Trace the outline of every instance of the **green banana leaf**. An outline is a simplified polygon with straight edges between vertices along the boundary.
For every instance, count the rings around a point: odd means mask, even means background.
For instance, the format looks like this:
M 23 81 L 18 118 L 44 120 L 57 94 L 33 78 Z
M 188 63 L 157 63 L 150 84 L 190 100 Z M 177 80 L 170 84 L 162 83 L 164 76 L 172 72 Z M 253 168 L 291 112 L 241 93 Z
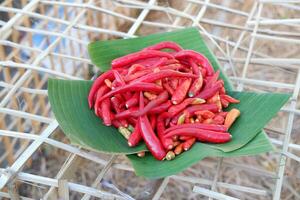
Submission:
M 138 175 L 155 178 L 167 176 L 176 173 L 206 157 L 211 156 L 221 156 L 225 157 L 232 156 L 253 155 L 272 150 L 272 147 L 265 134 L 261 130 L 265 125 L 279 110 L 288 99 L 289 95 L 284 94 L 232 92 L 228 92 L 234 97 L 241 100 L 240 104 L 231 105 L 229 109 L 235 107 L 241 110 L 241 115 L 231 128 L 230 131 L 233 137 L 231 142 L 224 144 L 210 144 L 196 143 L 192 149 L 177 157 L 172 161 L 156 161 L 150 154 L 143 158 L 138 158 L 134 155 L 128 155 Z M 131 154 L 147 149 L 143 143 L 135 148 L 129 148 L 126 141 L 115 128 L 104 126 L 99 118 L 97 118 L 93 111 L 88 108 L 87 97 L 92 81 L 71 81 L 52 79 L 48 83 L 48 93 L 53 112 L 61 127 L 73 144 L 79 145 L 85 148 L 103 152 L 121 154 Z M 216 70 L 221 70 L 221 77 L 225 83 L 225 88 L 229 91 L 233 89 L 229 80 L 222 71 L 218 62 L 201 37 L 195 27 L 172 32 L 156 34 L 138 38 L 107 41 L 99 41 L 91 43 L 88 47 L 90 57 L 93 63 L 99 67 L 101 71 L 105 71 L 109 69 L 111 60 L 129 53 L 131 53 L 158 42 L 167 40 L 176 42 L 186 49 L 191 49 L 202 53 L 208 58 Z

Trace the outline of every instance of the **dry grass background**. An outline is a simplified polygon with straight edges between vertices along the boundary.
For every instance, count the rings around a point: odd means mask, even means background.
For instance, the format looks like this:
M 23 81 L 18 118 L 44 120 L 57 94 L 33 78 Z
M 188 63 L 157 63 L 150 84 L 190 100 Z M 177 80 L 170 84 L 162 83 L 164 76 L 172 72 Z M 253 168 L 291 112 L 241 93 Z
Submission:
M 257 156 L 237 158 L 226 158 L 221 166 L 218 181 L 226 183 L 251 187 L 268 191 L 267 196 L 260 196 L 228 189 L 224 187 L 216 187 L 219 192 L 237 197 L 241 199 L 271 199 L 276 181 L 276 175 L 280 152 L 276 153 L 268 153 Z M 200 23 L 208 32 L 227 40 L 236 41 L 241 33 L 240 28 L 244 27 L 247 18 L 234 14 L 227 13 L 208 7 Z M 104 177 L 105 181 L 110 182 L 122 191 L 137 199 L 150 199 L 162 180 L 148 180 L 135 176 L 133 172 L 111 168 Z M 70 155 L 68 152 L 44 144 L 32 157 L 22 171 L 47 177 L 55 177 Z M 294 84 L 296 80 L 298 69 L 286 68 L 276 65 L 251 64 L 247 73 L 247 78 Z M 95 178 L 101 172 L 102 166 L 79 157 L 77 157 L 72 165 L 63 176 L 73 182 L 85 185 L 91 185 Z M 276 42 L 269 40 L 259 40 L 255 43 L 254 51 L 271 57 L 300 58 L 300 51 L 299 44 Z M 287 200 L 300 199 L 300 176 L 299 163 L 288 158 L 285 172 L 283 188 L 281 198 Z M 127 32 L 132 25 L 130 21 L 92 11 L 85 16 L 88 24 L 106 29 Z M 193 184 L 183 181 L 171 179 L 161 199 L 207 199 L 203 196 L 192 192 Z M 218 159 L 208 158 L 179 174 L 190 177 L 197 177 L 201 179 L 214 180 Z M 10 107 L 15 109 L 20 107 L 20 99 L 24 101 L 28 110 L 33 110 L 36 105 L 29 105 L 36 102 L 44 116 L 53 116 L 49 109 L 48 102 L 46 97 L 31 98 L 21 95 L 12 100 Z M 263 17 L 284 19 L 289 18 L 300 18 L 300 11 L 279 6 L 265 5 L 262 13 Z M 283 141 L 288 114 L 283 111 L 266 126 L 266 132 L 271 136 Z M 140 9 L 123 6 L 117 1 L 96 1 L 95 5 L 114 11 L 135 19 L 140 13 Z M 35 199 L 42 198 L 47 192 L 49 187 L 33 185 L 23 182 L 19 182 L 19 193 L 24 196 L 29 196 Z M 228 1 L 214 0 L 213 3 L 249 13 L 255 1 Z M 166 23 L 172 25 L 177 18 L 162 11 L 151 11 L 146 18 L 146 21 Z M 159 0 L 158 5 L 174 8 L 181 11 L 185 9 L 189 2 L 178 0 Z M 205 37 L 208 43 L 218 57 L 226 72 L 230 76 L 234 75 L 229 64 L 224 58 L 224 56 L 209 39 Z M 173 29 L 169 27 L 155 27 L 144 24 L 137 30 L 137 35 L 144 35 Z M 291 90 L 247 84 L 244 89 L 251 91 L 262 91 L 285 92 L 291 93 Z M 300 30 L 299 26 L 294 27 L 281 25 L 264 27 L 276 31 L 283 31 L 295 33 L 294 37 L 300 39 Z M 297 114 L 293 126 L 291 143 L 300 144 L 299 127 L 300 118 Z M 113 39 L 118 38 L 110 35 L 82 31 L 81 34 L 88 35 L 90 40 L 99 40 Z M 86 79 L 91 78 L 96 69 L 84 64 L 83 69 L 76 74 Z M 38 75 L 27 85 L 39 88 L 45 88 L 46 81 L 39 85 L 44 79 Z M 61 131 L 57 129 L 52 138 L 66 143 L 70 143 Z M 244 63 L 233 60 L 236 73 L 238 77 L 242 74 Z M 9 154 L 1 159 L 0 166 L 5 167 L 12 163 L 15 158 L 9 158 Z M 7 116 L 0 123 L 1 129 L 6 129 L 14 120 Z M 228 54 L 232 53 L 233 47 L 227 43 L 219 42 L 220 47 Z M 26 121 L 18 119 L 12 130 L 22 131 L 27 129 L 21 125 Z M 213 24 L 208 20 L 213 20 L 234 25 L 237 27 L 229 28 Z M 248 48 L 251 32 L 246 32 L 241 45 Z M 194 3 L 189 13 L 196 16 L 202 6 Z M 247 52 L 237 50 L 233 58 L 243 58 L 247 57 Z M 179 20 L 178 26 L 191 26 L 191 20 Z M 131 165 L 125 157 L 119 156 L 115 162 Z M 32 125 L 37 133 L 44 129 L 43 124 L 37 123 Z M 70 199 L 80 199 L 83 195 L 72 191 Z M 6 139 L 0 139 L 3 144 L 2 150 L 16 152 L 4 144 Z M 38 10 L 42 13 L 51 7 L 41 4 Z M 9 38 L 13 41 L 25 36 L 15 31 L 16 38 Z M 20 62 L 18 54 L 8 59 Z M 202 187 L 210 188 L 211 181 L 204 184 L 198 184 Z M 26 144 L 16 141 L 14 149 Z M 289 150 L 296 155 L 300 157 L 300 152 L 295 150 Z M 1 73 L 15 73 L 4 68 Z M 6 59 L 12 50 L 10 49 L 4 53 Z M 108 159 L 108 155 L 96 154 L 102 158 Z M 115 191 L 101 185 L 102 190 Z M 69 8 L 78 12 L 79 8 Z M 7 5 L 16 6 L 7 1 Z M 37 56 L 33 54 L 29 60 Z M 5 93 L 1 93 L 1 100 Z M 57 5 L 51 8 L 57 9 Z M 258 58 L 262 55 L 254 55 Z M 34 20 L 29 17 L 29 21 Z M 84 58 L 87 53 L 83 53 Z M 83 47 L 83 51 L 87 50 Z

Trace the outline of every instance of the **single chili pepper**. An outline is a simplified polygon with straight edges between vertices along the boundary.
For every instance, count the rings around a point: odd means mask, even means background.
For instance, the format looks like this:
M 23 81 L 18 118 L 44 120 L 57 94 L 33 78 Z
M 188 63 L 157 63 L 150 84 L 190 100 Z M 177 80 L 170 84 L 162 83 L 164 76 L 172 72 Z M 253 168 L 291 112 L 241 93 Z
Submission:
M 175 153 L 172 151 L 168 151 L 165 158 L 167 159 L 165 160 L 169 160 L 169 161 L 174 159 L 175 157 Z
M 193 145 L 196 141 L 196 138 L 192 138 L 188 140 L 186 140 L 183 144 L 182 142 L 183 145 L 182 146 L 185 151 L 189 150 Z
M 173 70 L 160 70 L 162 71 L 150 73 L 144 76 L 132 81 L 132 83 L 139 82 L 149 82 L 147 83 L 153 82 L 157 80 L 169 77 L 179 77 L 192 78 L 196 78 L 199 76 L 189 73 L 184 73 Z
M 157 119 L 156 121 L 157 117 L 154 115 L 150 115 L 149 119 L 150 117 L 150 123 L 153 130 L 155 130 L 156 126 Z
M 218 108 L 216 104 L 201 104 L 199 105 L 194 105 L 186 108 L 186 110 L 191 114 L 189 115 L 193 115 L 196 111 L 207 110 L 211 111 L 212 112 L 217 112 L 218 110 Z
M 142 51 L 129 54 L 125 56 L 112 60 L 111 66 L 112 64 L 112 69 L 124 67 L 136 61 L 145 59 L 149 58 L 158 57 L 165 57 L 170 59 L 174 58 L 173 56 L 166 52 L 164 52 L 153 50 L 146 50 Z
M 170 84 L 170 86 L 174 89 L 172 90 L 176 90 L 177 89 L 179 80 L 175 78 L 171 78 L 170 80 L 169 78 Z
M 193 81 L 193 82 L 189 90 L 188 95 L 189 97 L 193 97 L 197 94 L 199 93 L 202 88 L 203 84 L 203 78 L 201 73 L 199 73 L 199 77 Z
M 220 99 L 222 106 L 222 107 L 227 108 L 229 106 L 229 102 L 226 100 L 222 98 Z
M 105 79 L 104 82 L 105 83 L 107 87 L 112 88 L 112 83 L 109 79 Z
M 219 77 L 220 72 L 219 70 L 217 71 L 210 77 L 205 78 L 207 79 L 207 83 L 205 84 L 204 89 L 210 88 L 217 82 Z
M 161 65 L 165 65 L 176 64 L 180 62 L 178 60 L 173 58 L 174 59 L 168 59 L 165 61 L 166 62 Z
M 214 117 L 213 120 L 215 124 L 220 124 L 221 125 L 222 123 L 223 125 L 225 120 L 223 116 L 219 115 L 218 115 Z
M 96 101 L 94 106 L 95 114 L 98 116 L 100 116 L 100 112 L 99 111 L 101 110 L 100 105 L 101 105 L 99 101 L 98 101 L 103 95 L 109 91 L 109 89 L 106 85 L 102 85 L 97 92 L 96 97 Z
M 224 86 L 220 89 L 220 93 L 221 95 L 226 94 L 226 91 Z
M 139 93 L 137 92 L 135 93 L 134 94 L 131 98 L 127 100 L 125 104 L 126 108 L 129 108 L 134 106 L 138 104 L 139 98 Z
M 174 91 L 172 87 L 171 89 L 171 86 L 170 86 L 168 81 L 167 80 L 163 80 L 162 82 L 163 88 L 167 90 L 170 95 L 173 95 Z
M 172 96 L 171 100 L 173 104 L 178 104 L 182 102 L 186 96 L 191 84 L 192 79 L 185 79 L 182 84 L 178 86 L 176 90 Z
M 168 110 L 169 113 L 173 116 L 174 116 L 183 110 L 189 105 L 195 105 L 205 103 L 205 100 L 204 100 L 200 98 L 188 98 L 186 99 L 182 102 L 181 103 L 176 105 L 172 105 Z
M 237 109 L 234 108 L 230 110 L 226 116 L 224 124 L 226 127 L 230 128 L 233 123 L 236 119 L 238 116 L 239 118 L 240 113 L 241 112 Z
M 128 144 L 130 147 L 134 147 L 134 146 L 138 145 L 138 144 L 142 139 L 141 131 L 139 125 L 139 124 L 138 122 L 135 126 L 134 130 L 130 136 L 128 140 Z
M 201 54 L 192 50 L 183 50 L 179 52 L 177 52 L 174 56 L 175 58 L 181 60 L 187 57 L 191 58 L 196 62 L 200 64 L 201 66 L 207 70 L 207 75 L 209 76 L 213 74 L 214 72 L 214 70 L 212 66 L 207 58 Z
M 182 47 L 177 44 L 177 43 L 169 41 L 163 41 L 165 42 L 161 42 L 157 44 L 150 46 L 142 50 L 158 50 L 167 49 L 171 49 L 177 52 L 183 50 Z
M 138 121 L 139 127 L 140 125 L 141 134 L 145 142 L 147 147 L 152 154 L 156 159 L 161 160 L 166 156 L 166 153 L 160 141 L 156 136 L 146 115 L 142 115 L 144 116 L 140 116 Z M 144 98 L 142 92 L 140 92 L 140 101 L 139 106 L 140 104 L 140 109 L 143 109 L 144 107 Z
M 158 137 L 164 148 L 168 150 L 168 149 L 172 149 L 173 147 L 173 142 L 171 138 L 164 138 L 164 131 L 165 129 L 164 120 L 169 117 L 169 115 L 166 111 L 165 113 L 160 114 L 157 119 L 157 122 L 156 129 Z
M 115 79 L 116 80 L 118 84 L 122 86 L 125 85 L 125 82 L 122 76 L 123 75 L 119 75 L 121 74 L 116 70 L 113 70 L 113 72 Z
M 206 79 L 207 74 L 207 70 L 204 68 L 200 68 L 201 73 L 204 79 L 205 77 Z
M 139 71 L 141 71 L 145 69 L 146 69 L 146 67 L 140 64 L 133 64 L 128 70 L 127 76 L 128 75 L 130 75 L 135 73 Z
M 182 153 L 183 151 L 183 143 L 182 143 L 178 145 L 177 145 L 174 151 L 175 155 L 178 155 Z
M 199 111 L 196 111 L 195 113 L 196 115 L 200 115 L 205 119 L 212 118 L 216 115 L 214 113 L 208 110 L 203 110 Z
M 163 92 L 157 96 L 157 98 L 149 102 L 143 109 L 136 112 L 132 113 L 132 116 L 136 117 L 141 116 L 146 114 L 152 109 L 167 101 L 168 97 L 168 93 L 169 92 L 165 91 Z
M 204 90 L 203 90 L 197 95 L 196 96 L 196 97 L 204 99 L 207 99 L 211 97 L 217 93 L 215 92 L 218 92 L 222 87 L 222 85 L 220 84 L 216 84 L 210 88 L 208 88 Z
M 139 110 L 138 107 L 132 107 L 128 109 L 116 114 L 115 117 L 115 119 L 124 119 L 130 117 L 132 117 L 132 113 L 137 112 Z
M 111 100 L 110 99 L 113 108 L 116 113 L 117 114 L 122 112 L 124 110 L 122 109 L 119 107 L 120 103 L 120 102 L 116 97 L 112 97 Z M 128 123 L 126 119 L 120 119 L 120 121 L 122 125 L 122 126 L 127 127 L 128 127 Z
M 177 125 L 167 129 L 164 131 L 164 135 L 166 135 L 168 133 L 177 129 L 193 128 L 200 129 L 213 131 L 220 132 L 227 132 L 228 130 L 228 128 L 227 127 L 223 125 L 207 124 L 196 123 L 194 124 L 183 124 Z
M 146 91 L 155 92 L 159 92 L 163 91 L 163 88 L 152 83 L 132 83 L 132 84 L 121 86 L 117 88 L 116 89 L 109 92 L 102 96 L 98 101 L 100 101 L 100 103 L 103 99 L 108 98 L 116 94 L 121 93 L 132 91 Z
M 157 98 L 157 95 L 149 92 L 144 92 L 144 96 L 149 100 L 151 101 Z
M 198 66 L 193 60 L 194 59 L 189 58 L 189 60 L 188 60 L 194 74 L 199 75 L 200 74 L 200 70 Z
M 151 114 L 159 114 L 165 112 L 172 104 L 170 100 L 166 101 L 165 103 L 159 104 L 161 105 L 154 107 L 156 108 L 152 108 L 151 111 L 150 109 L 148 113 Z
M 117 86 L 118 88 L 118 84 L 116 80 L 113 80 L 111 86 L 111 88 L 112 90 L 116 88 Z
M 162 63 L 161 59 L 163 58 L 168 59 L 165 57 L 152 57 L 154 58 L 150 58 L 139 60 L 133 63 L 138 64 L 144 65 L 146 68 L 150 68 L 160 65 Z
M 232 97 L 228 95 L 220 95 L 221 99 L 223 99 L 229 102 L 230 103 L 239 103 L 240 101 L 239 100 Z
M 101 108 L 102 114 L 101 114 L 103 121 L 103 122 L 106 126 L 110 126 L 111 124 L 111 113 L 110 108 L 111 104 L 109 99 L 105 99 L 105 100 L 101 102 Z
M 124 138 L 128 140 L 131 134 L 131 132 L 126 128 L 121 126 L 121 127 L 118 128 L 118 131 L 122 134 Z
M 94 81 L 92 86 L 89 92 L 88 99 L 89 107 L 92 108 L 94 104 L 94 99 L 96 94 L 98 90 L 101 86 L 103 83 L 105 79 L 111 79 L 115 76 L 113 76 L 113 72 L 110 70 L 106 72 L 105 72 L 102 74 Z
M 174 135 L 185 136 L 189 136 L 197 138 L 197 140 L 205 142 L 218 143 L 224 143 L 230 141 L 232 136 L 227 132 L 219 132 L 207 130 L 196 128 L 184 128 L 180 129 L 177 129 L 172 131 L 165 135 L 166 138 L 172 137 Z
M 165 57 L 163 57 L 159 59 L 156 63 L 152 64 L 152 66 L 150 66 L 151 68 L 154 67 L 158 67 L 164 65 L 164 62 L 165 64 L 168 59 Z
M 159 67 L 160 70 L 173 70 L 177 71 L 183 69 L 183 66 L 181 64 L 175 63 L 177 64 L 173 64 L 160 66 Z

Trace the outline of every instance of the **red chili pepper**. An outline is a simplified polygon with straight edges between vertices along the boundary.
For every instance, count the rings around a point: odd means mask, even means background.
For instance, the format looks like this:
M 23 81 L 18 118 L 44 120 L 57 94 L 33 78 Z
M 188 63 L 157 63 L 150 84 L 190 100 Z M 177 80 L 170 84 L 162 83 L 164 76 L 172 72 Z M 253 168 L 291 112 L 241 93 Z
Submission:
M 112 121 L 112 125 L 116 128 L 122 127 L 122 125 L 120 121 L 115 119 L 113 120 Z
M 197 138 L 197 140 L 205 142 L 218 143 L 224 143 L 230 141 L 232 137 L 228 132 L 219 132 L 207 130 L 196 128 L 184 128 L 180 129 L 177 129 L 172 131 L 165 135 L 166 139 L 175 135 L 184 136 L 191 136 Z
M 121 86 L 117 88 L 116 89 L 109 92 L 102 96 L 99 100 L 101 102 L 103 99 L 108 98 L 116 94 L 121 93 L 132 91 L 143 91 L 158 92 L 162 92 L 163 90 L 163 88 L 153 83 L 132 83 L 132 84 Z
M 121 74 L 116 70 L 113 70 L 113 72 L 115 79 L 120 86 L 122 86 L 126 84 L 122 76 L 123 75 L 119 75 Z
M 133 64 L 128 70 L 127 76 L 128 75 L 130 75 L 135 73 L 139 71 L 145 70 L 146 68 L 146 67 L 140 64 Z
M 105 79 L 111 79 L 115 76 L 113 76 L 113 72 L 110 70 L 106 72 L 105 72 L 98 77 L 94 82 L 89 92 L 88 99 L 89 107 L 92 108 L 94 104 L 94 99 L 96 94 L 98 90 L 101 86 L 103 83 Z
M 185 136 L 180 136 L 179 139 L 185 141 L 192 138 L 193 137 Z
M 121 109 L 120 104 L 121 106 L 121 102 L 115 97 L 112 97 L 111 99 L 111 103 L 113 108 L 116 113 L 116 114 L 120 113 L 125 109 Z M 122 126 L 127 127 L 128 127 L 128 123 L 126 119 L 120 119 L 120 123 L 121 121 Z
M 163 92 L 157 96 L 157 98 L 149 102 L 143 109 L 136 112 L 132 113 L 132 116 L 136 117 L 141 116 L 146 114 L 152 109 L 167 101 L 168 97 L 168 93 L 169 92 L 165 91 Z
M 146 75 L 147 74 L 151 73 L 153 70 L 151 69 L 147 69 L 149 68 L 145 69 L 140 71 L 138 71 L 133 74 L 126 75 L 124 78 L 125 82 L 127 82 L 127 83 L 137 79 L 141 77 Z
M 158 116 L 156 128 L 157 134 L 159 139 L 163 146 L 166 150 L 169 150 L 173 148 L 173 140 L 170 138 L 164 138 L 164 131 L 165 129 L 164 120 L 169 117 L 169 115 L 166 111 L 165 113 L 163 113 Z
M 182 102 L 181 103 L 176 105 L 172 105 L 168 110 L 169 113 L 173 116 L 174 116 L 183 110 L 189 105 L 191 104 L 195 105 L 205 103 L 205 100 L 198 98 L 188 98 L 186 99 Z
M 227 132 L 228 130 L 229 129 L 225 126 L 223 125 L 209 124 L 205 124 L 195 123 L 193 124 L 183 124 L 174 126 L 165 130 L 164 133 L 165 134 L 166 134 L 177 129 L 188 128 L 196 128 L 206 130 L 221 132 Z
M 142 139 L 141 131 L 139 125 L 139 124 L 138 122 L 135 126 L 134 130 L 131 134 L 128 140 L 128 145 L 131 147 L 133 147 L 137 145 Z
M 200 70 L 198 66 L 193 60 L 194 59 L 189 58 L 189 63 L 192 69 L 194 74 L 199 75 L 200 74 Z
M 182 82 L 183 83 L 179 85 L 176 90 L 172 96 L 171 100 L 173 104 L 178 104 L 182 102 L 186 96 L 191 84 L 192 79 L 186 79 Z
M 181 60 L 186 58 L 187 57 L 194 59 L 194 61 L 198 63 L 207 70 L 207 75 L 209 76 L 213 74 L 214 72 L 214 70 L 212 66 L 207 58 L 201 54 L 192 50 L 183 50 L 179 52 L 177 52 L 174 56 L 175 58 Z
M 239 103 L 240 101 L 239 100 L 232 97 L 228 95 L 220 95 L 221 99 L 223 99 L 229 102 L 230 103 Z
M 138 104 L 139 98 L 139 93 L 135 92 L 137 93 L 134 93 L 134 94 L 131 98 L 127 100 L 125 104 L 126 108 L 129 108 Z
M 186 110 L 191 114 L 189 115 L 193 115 L 196 111 L 207 110 L 211 111 L 212 112 L 218 112 L 218 106 L 215 104 L 202 104 L 198 105 L 194 105 L 186 108 Z
M 220 99 L 222 106 L 222 107 L 227 108 L 229 106 L 229 102 L 226 100 L 222 98 Z
M 138 121 L 139 127 L 140 125 L 141 134 L 145 142 L 147 147 L 154 157 L 158 160 L 162 160 L 166 155 L 166 153 L 160 141 L 156 136 L 146 115 L 142 115 L 144 116 L 140 116 Z M 143 109 L 144 105 L 143 95 L 141 91 L 140 93 L 140 109 Z
M 176 90 L 177 89 L 179 80 L 174 78 L 170 78 L 172 79 L 169 79 L 170 86 L 174 89 L 172 90 Z
M 110 101 L 109 99 L 106 99 L 102 101 L 101 104 L 101 108 L 102 114 L 101 114 L 103 121 L 103 122 L 106 126 L 110 126 L 112 124 L 111 119 L 111 117 L 110 104 L 111 106 Z
M 219 77 L 220 71 L 219 70 L 215 72 L 217 73 L 215 73 L 210 77 L 205 78 L 207 79 L 207 82 L 204 88 L 205 89 L 210 88 L 217 82 Z
M 215 95 L 222 87 L 223 86 L 219 83 L 220 84 L 216 84 L 210 88 L 208 88 L 204 90 L 203 90 L 197 95 L 196 96 L 196 97 L 204 99 L 207 99 Z
M 214 113 L 208 110 L 203 110 L 199 111 L 196 111 L 195 113 L 196 115 L 200 115 L 205 119 L 212 118 L 216 115 Z
M 220 112 L 217 114 L 225 118 L 227 116 L 228 112 L 227 112 L 221 111 L 223 112 Z
M 182 146 L 185 151 L 189 150 L 196 141 L 196 138 L 192 138 L 188 140 L 187 140 L 183 143 L 182 144 L 184 145 Z
M 157 80 L 169 77 L 181 77 L 192 78 L 196 78 L 199 76 L 189 73 L 184 73 L 173 70 L 160 70 L 162 71 L 150 73 L 131 82 L 134 82 L 132 83 L 139 82 L 153 82 Z
M 175 63 L 177 64 L 173 64 L 160 66 L 159 67 L 160 70 L 173 70 L 177 71 L 183 69 L 183 66 L 181 64 Z
M 197 93 L 198 94 L 202 88 L 203 84 L 203 78 L 201 73 L 199 73 L 199 77 L 193 81 L 193 82 L 188 93 L 189 98 L 190 97 L 194 97 Z
M 159 114 L 165 112 L 172 104 L 170 100 L 166 101 L 165 103 L 159 104 L 161 105 L 154 107 L 156 108 L 152 108 L 151 111 L 150 109 L 148 113 L 151 114 Z
M 167 80 L 163 80 L 162 84 L 165 90 L 166 89 L 170 95 L 173 95 L 174 91 L 172 87 L 171 89 L 171 86 L 170 86 L 168 81 Z
M 177 43 L 169 41 L 163 41 L 165 42 L 161 42 L 157 44 L 150 46 L 144 49 L 145 50 L 158 50 L 167 49 L 171 49 L 177 52 L 183 50 L 182 47 L 177 44 Z
M 109 89 L 106 85 L 102 85 L 97 92 L 95 105 L 94 106 L 95 114 L 98 116 L 100 116 L 100 114 L 99 110 L 101 110 L 100 107 L 100 102 L 98 101 L 103 95 L 109 91 Z
M 224 117 L 220 115 L 216 115 L 213 119 L 214 123 L 217 124 L 221 124 L 219 125 L 224 124 L 225 118 Z
M 173 56 L 166 52 L 164 52 L 153 50 L 143 50 L 145 51 L 136 52 L 113 60 L 111 64 L 113 69 L 118 68 L 124 67 L 136 61 L 145 59 L 149 58 L 158 57 L 165 57 L 171 59 L 173 58 Z

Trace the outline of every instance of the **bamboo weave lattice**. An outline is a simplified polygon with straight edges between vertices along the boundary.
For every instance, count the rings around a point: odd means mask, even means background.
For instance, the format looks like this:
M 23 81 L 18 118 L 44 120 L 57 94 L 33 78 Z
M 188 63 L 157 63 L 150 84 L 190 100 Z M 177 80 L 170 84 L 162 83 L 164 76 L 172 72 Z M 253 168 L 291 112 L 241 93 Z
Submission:
M 0 188 L 0 198 L 23 199 L 98 199 L 244 199 L 300 199 L 300 172 L 299 168 L 300 156 L 299 117 L 300 113 L 298 99 L 300 84 L 300 2 L 296 0 L 223 1 L 219 0 L 151 0 L 147 1 L 125 0 L 74 0 L 70 1 L 26 0 L 1 0 L 0 5 Z M 51 110 L 47 95 L 47 81 L 49 77 L 57 77 L 65 79 L 91 79 L 97 69 L 91 64 L 87 54 L 87 45 L 90 41 L 132 37 L 153 33 L 174 30 L 190 26 L 196 26 L 219 60 L 224 70 L 234 84 L 237 90 L 284 92 L 292 94 L 292 98 L 273 120 L 264 128 L 276 148 L 275 152 L 249 157 L 219 159 L 207 158 L 179 174 L 161 180 L 148 180 L 135 176 L 132 168 L 125 157 L 100 154 L 72 146 L 60 130 Z

